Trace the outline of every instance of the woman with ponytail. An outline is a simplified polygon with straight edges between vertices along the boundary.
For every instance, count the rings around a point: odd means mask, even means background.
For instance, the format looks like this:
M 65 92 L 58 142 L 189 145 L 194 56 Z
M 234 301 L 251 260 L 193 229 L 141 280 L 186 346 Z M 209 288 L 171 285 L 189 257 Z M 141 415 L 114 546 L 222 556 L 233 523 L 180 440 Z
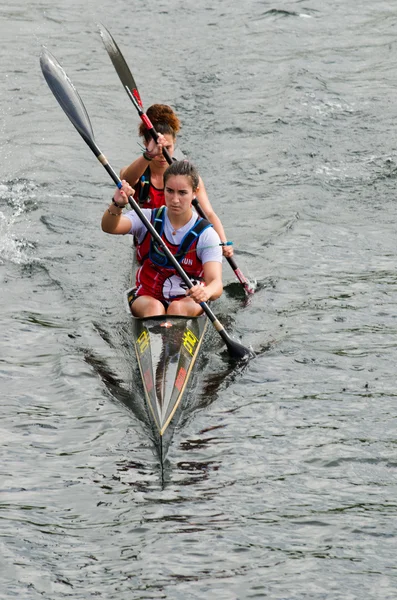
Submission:
M 153 140 L 144 124 L 140 123 L 139 134 L 144 139 L 145 149 L 141 156 L 129 165 L 123 168 L 120 173 L 120 177 L 128 182 L 135 191 L 135 198 L 142 208 L 157 208 L 165 204 L 164 191 L 164 182 L 163 178 L 168 165 L 163 153 L 163 147 L 167 150 L 170 156 L 173 157 L 177 134 L 180 129 L 180 123 L 178 117 L 168 105 L 160 104 L 154 104 L 147 109 L 146 113 L 159 135 L 157 143 Z M 208 220 L 212 223 L 222 242 L 227 241 L 224 229 L 220 220 L 214 211 L 208 198 L 204 184 L 200 176 L 198 187 L 196 191 L 196 197 Z M 233 253 L 232 246 L 223 244 L 223 255 L 232 257 Z

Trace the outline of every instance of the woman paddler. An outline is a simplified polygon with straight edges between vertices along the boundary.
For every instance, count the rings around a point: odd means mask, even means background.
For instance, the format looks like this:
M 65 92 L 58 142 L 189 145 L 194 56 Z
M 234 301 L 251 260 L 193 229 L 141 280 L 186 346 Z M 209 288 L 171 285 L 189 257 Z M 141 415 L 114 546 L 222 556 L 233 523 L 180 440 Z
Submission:
M 141 123 L 139 129 L 139 135 L 144 139 L 145 147 L 143 154 L 128 166 L 120 170 L 120 178 L 126 180 L 135 190 L 135 199 L 142 208 L 156 208 L 165 204 L 163 176 L 168 164 L 162 152 L 164 146 L 172 158 L 174 152 L 177 134 L 180 129 L 180 121 L 169 105 L 159 104 L 154 104 L 147 109 L 146 113 L 159 135 L 157 144 L 150 135 L 145 125 Z M 208 198 L 204 184 L 200 176 L 196 196 L 202 209 L 218 234 L 224 244 L 227 240 L 224 229 L 220 220 L 214 211 Z M 223 255 L 229 257 L 233 255 L 233 246 L 223 245 Z
M 136 287 L 131 294 L 129 301 L 132 313 L 138 317 L 148 317 L 167 313 L 171 315 L 197 316 L 203 312 L 199 303 L 217 299 L 222 293 L 222 252 L 220 238 L 210 223 L 192 211 L 192 201 L 196 195 L 199 184 L 199 173 L 189 161 L 174 161 L 164 172 L 164 185 L 165 207 L 142 210 L 145 215 L 155 228 L 194 284 L 190 290 L 167 259 L 162 249 L 154 240 L 134 211 L 121 212 L 128 202 L 128 196 L 134 194 L 134 190 L 124 179 L 121 190 L 116 188 L 112 202 L 105 211 L 102 220 L 102 228 L 107 234 L 133 234 L 137 241 L 137 252 L 141 265 L 136 274 Z

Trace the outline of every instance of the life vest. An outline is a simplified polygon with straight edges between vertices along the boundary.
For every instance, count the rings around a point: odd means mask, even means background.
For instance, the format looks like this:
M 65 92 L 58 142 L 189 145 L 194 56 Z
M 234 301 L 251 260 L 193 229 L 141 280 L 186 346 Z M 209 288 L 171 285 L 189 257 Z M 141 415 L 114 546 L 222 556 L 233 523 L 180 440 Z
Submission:
M 142 287 L 144 293 L 159 299 L 164 298 L 168 300 L 183 295 L 187 288 L 161 247 L 152 237 L 148 231 L 144 238 L 137 248 L 137 258 L 143 263 L 136 275 L 137 295 Z M 164 234 L 164 227 L 166 211 L 164 206 L 160 208 L 152 210 L 151 221 L 156 231 L 189 277 L 196 282 L 202 281 L 203 271 L 203 265 L 197 256 L 196 249 L 199 237 L 203 231 L 213 225 L 204 219 L 198 217 L 195 223 L 185 235 L 179 245 L 173 244 L 167 240 Z
M 159 208 L 165 204 L 164 189 L 159 189 L 153 186 L 151 179 L 150 167 L 148 167 L 135 186 L 135 191 L 134 198 L 138 203 L 141 208 Z

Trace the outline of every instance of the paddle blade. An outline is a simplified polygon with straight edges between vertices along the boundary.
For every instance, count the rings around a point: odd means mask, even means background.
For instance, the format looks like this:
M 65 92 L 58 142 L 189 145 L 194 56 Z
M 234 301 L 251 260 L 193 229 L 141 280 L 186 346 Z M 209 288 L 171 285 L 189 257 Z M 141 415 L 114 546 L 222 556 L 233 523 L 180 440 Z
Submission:
M 52 54 L 44 47 L 40 59 L 40 64 L 45 79 L 49 87 L 63 110 L 85 141 L 91 148 L 95 146 L 94 141 L 94 136 L 90 120 L 84 105 L 76 89 L 61 66 Z
M 106 49 L 124 88 L 127 87 L 130 91 L 143 111 L 143 104 L 140 97 L 137 86 L 130 70 L 120 50 L 111 34 L 102 24 L 98 24 L 99 31 Z
M 229 335 L 225 341 L 229 354 L 233 358 L 237 360 L 242 360 L 247 361 L 255 356 L 255 353 L 235 340 L 231 339 Z

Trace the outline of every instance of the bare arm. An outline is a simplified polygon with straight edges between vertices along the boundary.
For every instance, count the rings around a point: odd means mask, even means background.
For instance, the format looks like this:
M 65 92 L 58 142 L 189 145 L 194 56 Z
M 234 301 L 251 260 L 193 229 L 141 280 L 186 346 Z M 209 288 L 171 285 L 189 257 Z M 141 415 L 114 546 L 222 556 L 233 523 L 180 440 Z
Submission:
M 123 235 L 127 234 L 131 229 L 131 221 L 127 217 L 123 216 L 121 212 L 116 215 L 116 207 L 111 203 L 108 210 L 107 208 L 104 213 L 102 218 L 101 225 L 103 231 L 110 234 Z M 111 214 L 108 212 L 111 211 Z
M 226 242 L 227 238 L 221 221 L 215 212 L 208 198 L 204 183 L 200 177 L 199 187 L 196 195 L 200 205 L 206 215 L 208 219 L 213 225 L 215 230 L 218 234 L 222 242 Z M 233 251 L 232 246 L 223 246 L 223 254 L 226 256 L 233 256 Z
M 203 265 L 205 286 L 196 285 L 187 291 L 187 295 L 189 296 L 198 303 L 203 302 L 207 302 L 210 300 L 214 300 L 220 297 L 223 291 L 222 274 L 222 264 L 215 261 L 209 261 Z
M 120 174 L 120 178 L 126 180 L 131 186 L 135 186 L 138 181 L 145 171 L 154 157 L 162 153 L 162 147 L 167 145 L 167 141 L 163 135 L 159 133 L 157 144 L 152 138 L 149 142 L 143 155 L 139 157 L 129 165 L 121 169 Z M 148 157 L 146 159 L 144 155 Z
M 125 167 L 120 170 L 120 178 L 126 180 L 131 186 L 135 186 L 140 178 L 146 170 L 150 163 L 150 161 L 145 159 L 142 155 L 129 165 Z
M 122 182 L 123 186 L 121 190 L 117 188 L 114 194 L 114 199 L 118 206 L 112 203 L 109 206 L 105 211 L 102 217 L 101 225 L 104 232 L 111 234 L 121 235 L 129 233 L 131 229 L 131 221 L 126 217 L 122 215 L 122 210 L 128 203 L 128 196 L 134 194 L 134 190 L 128 184 L 124 179 Z

